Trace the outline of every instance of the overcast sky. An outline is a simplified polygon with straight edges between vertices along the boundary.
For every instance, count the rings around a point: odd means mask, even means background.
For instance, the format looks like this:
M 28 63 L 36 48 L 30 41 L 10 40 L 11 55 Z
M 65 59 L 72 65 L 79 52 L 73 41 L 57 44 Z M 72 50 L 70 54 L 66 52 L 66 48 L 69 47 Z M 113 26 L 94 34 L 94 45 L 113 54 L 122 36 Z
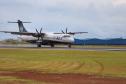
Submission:
M 90 32 L 87 34 L 77 35 L 76 38 L 119 38 L 121 37 L 126 38 L 126 0 L 0 0 L 0 31 L 18 31 L 18 29 L 17 24 L 9 24 L 6 22 L 11 21 L 15 21 L 19 19 L 25 21 L 30 21 L 33 23 L 29 24 L 24 24 L 27 30 L 31 32 L 35 32 L 35 28 L 39 29 L 42 27 L 43 27 L 43 31 L 54 32 L 61 32 L 61 29 L 65 29 L 67 26 L 69 29 L 69 31 L 83 31 Z M 0 39 L 7 38 L 12 38 L 13 35 L 0 33 Z

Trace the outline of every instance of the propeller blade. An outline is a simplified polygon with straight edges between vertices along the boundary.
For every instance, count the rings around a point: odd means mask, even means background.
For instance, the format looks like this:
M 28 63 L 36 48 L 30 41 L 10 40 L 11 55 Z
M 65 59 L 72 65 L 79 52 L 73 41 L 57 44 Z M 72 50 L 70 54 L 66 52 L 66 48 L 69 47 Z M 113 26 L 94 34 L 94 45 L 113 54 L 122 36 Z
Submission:
M 41 35 L 41 40 L 43 43 L 43 35 Z
M 62 29 L 62 33 L 65 34 L 65 33 Z
M 43 29 L 41 27 L 40 32 L 41 35 Z
M 39 34 L 38 30 L 36 28 L 36 32 Z
M 38 39 L 39 41 L 39 36 Z
M 68 30 L 66 26 L 66 35 L 68 31 Z

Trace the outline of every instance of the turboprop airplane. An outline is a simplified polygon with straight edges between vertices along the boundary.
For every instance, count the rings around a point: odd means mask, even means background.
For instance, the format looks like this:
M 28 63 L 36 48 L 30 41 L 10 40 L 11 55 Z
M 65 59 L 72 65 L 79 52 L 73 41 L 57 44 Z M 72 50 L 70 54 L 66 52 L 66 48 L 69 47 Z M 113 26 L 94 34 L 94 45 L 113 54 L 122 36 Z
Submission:
M 36 32 L 35 33 L 31 32 L 28 32 L 25 28 L 23 24 L 24 23 L 32 23 L 30 22 L 24 22 L 20 20 L 16 21 L 18 22 L 7 22 L 10 23 L 17 23 L 19 28 L 19 32 L 7 31 L 0 31 L 0 32 L 9 33 L 17 35 L 19 35 L 19 37 L 20 39 L 30 43 L 36 43 L 37 45 L 37 47 L 41 47 L 41 45 L 51 45 L 49 46 L 53 47 L 57 44 L 64 44 L 68 45 L 69 48 L 71 48 L 71 46 L 74 42 L 74 35 L 77 34 L 88 33 L 86 32 L 68 32 L 68 31 L 67 27 L 65 32 L 64 33 L 63 29 L 61 33 L 47 33 L 42 31 L 42 27 L 39 32 L 36 28 Z

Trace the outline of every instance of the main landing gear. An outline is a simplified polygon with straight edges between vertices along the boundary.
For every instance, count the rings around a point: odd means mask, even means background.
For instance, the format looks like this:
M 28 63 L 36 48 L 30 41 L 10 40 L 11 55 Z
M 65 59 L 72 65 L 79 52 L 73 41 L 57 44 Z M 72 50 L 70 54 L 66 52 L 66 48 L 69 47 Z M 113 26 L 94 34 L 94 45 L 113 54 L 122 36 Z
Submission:
M 37 44 L 37 47 L 40 48 L 41 46 L 41 44 Z
M 42 47 L 41 46 L 41 42 L 38 42 L 37 45 L 38 48 Z
M 51 44 L 51 48 L 54 48 L 56 46 L 53 44 Z
M 71 48 L 71 44 L 69 44 L 68 47 Z
M 41 47 L 41 43 L 37 43 L 37 47 L 40 48 Z M 54 44 L 50 44 L 51 48 L 54 48 L 56 46 Z M 71 48 L 71 44 L 70 45 L 69 43 L 68 48 Z

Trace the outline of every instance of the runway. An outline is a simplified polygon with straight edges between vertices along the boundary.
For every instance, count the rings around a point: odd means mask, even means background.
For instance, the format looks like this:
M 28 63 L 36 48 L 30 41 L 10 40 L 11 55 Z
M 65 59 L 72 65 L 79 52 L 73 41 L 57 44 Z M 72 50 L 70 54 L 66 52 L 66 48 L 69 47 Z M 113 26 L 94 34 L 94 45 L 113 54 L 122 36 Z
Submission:
M 84 47 L 75 47 L 69 48 L 66 46 L 57 46 L 53 48 L 52 48 L 49 46 L 42 46 L 41 48 L 37 48 L 36 45 L 23 44 L 22 46 L 22 44 L 18 45 L 11 45 L 5 44 L 7 45 L 3 44 L 0 44 L 0 49 L 5 48 L 10 48 L 14 49 L 15 48 L 19 48 L 32 49 L 41 49 L 54 50 L 75 50 L 88 51 L 126 51 L 126 47 L 110 47 L 112 46 L 105 47 L 107 46 L 103 47 L 105 46 L 99 47 L 94 46 L 96 47 L 91 46 L 93 47 L 82 46 Z

